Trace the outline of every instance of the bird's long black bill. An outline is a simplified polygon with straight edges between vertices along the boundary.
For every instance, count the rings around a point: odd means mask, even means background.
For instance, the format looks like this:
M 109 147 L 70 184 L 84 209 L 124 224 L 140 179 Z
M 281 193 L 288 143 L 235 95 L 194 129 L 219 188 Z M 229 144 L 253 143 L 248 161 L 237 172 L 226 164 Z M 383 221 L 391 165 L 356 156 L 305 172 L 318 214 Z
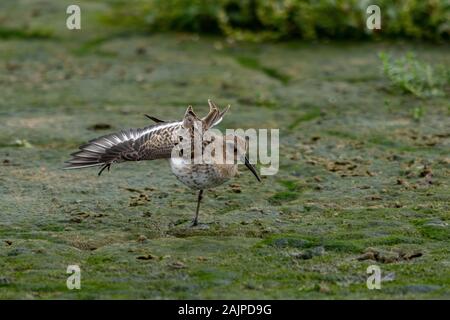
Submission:
M 244 163 L 246 167 L 250 170 L 259 182 L 261 182 L 261 179 L 258 174 L 255 167 L 251 164 L 246 156 L 245 157 L 245 161 Z

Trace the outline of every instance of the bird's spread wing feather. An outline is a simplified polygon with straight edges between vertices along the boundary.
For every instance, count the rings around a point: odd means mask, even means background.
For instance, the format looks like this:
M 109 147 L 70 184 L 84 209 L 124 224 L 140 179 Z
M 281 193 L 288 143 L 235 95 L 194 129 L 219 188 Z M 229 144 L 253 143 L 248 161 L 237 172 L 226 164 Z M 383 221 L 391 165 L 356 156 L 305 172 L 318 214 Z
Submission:
M 72 154 L 72 158 L 67 163 L 64 169 L 74 169 L 98 166 L 102 166 L 99 175 L 106 169 L 109 169 L 112 164 L 128 161 L 132 161 L 151 160 L 171 157 L 172 150 L 178 141 L 174 132 L 182 127 L 182 121 L 164 121 L 148 115 L 146 116 L 157 123 L 157 124 L 140 129 L 129 129 L 96 138 L 79 147 L 80 150 Z M 206 125 L 207 129 L 211 128 L 219 124 L 229 107 L 221 111 L 217 107 L 212 101 L 208 100 L 210 107 L 210 113 L 202 120 Z
M 80 150 L 72 154 L 72 159 L 68 161 L 65 169 L 73 169 L 96 166 L 103 166 L 103 169 L 112 164 L 127 161 L 132 161 L 149 160 L 165 158 L 170 158 L 172 149 L 175 143 L 173 132 L 181 126 L 181 122 L 166 122 L 140 129 L 129 129 L 107 135 L 91 140 L 87 144 L 80 146 Z

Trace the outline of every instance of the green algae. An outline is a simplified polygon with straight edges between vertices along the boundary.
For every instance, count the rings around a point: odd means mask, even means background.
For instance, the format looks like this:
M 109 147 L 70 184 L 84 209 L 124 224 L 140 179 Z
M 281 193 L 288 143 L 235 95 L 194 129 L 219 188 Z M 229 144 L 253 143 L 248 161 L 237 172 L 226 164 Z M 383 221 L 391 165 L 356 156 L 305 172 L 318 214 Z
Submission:
M 202 298 L 375 299 L 446 298 L 450 297 L 449 260 L 449 131 L 448 104 L 442 96 L 419 102 L 426 110 L 418 122 L 410 115 L 416 100 L 385 89 L 389 84 L 383 77 L 376 53 L 382 50 L 401 52 L 414 49 L 422 60 L 450 64 L 446 47 L 403 43 L 274 44 L 222 44 L 222 48 L 213 45 L 222 39 L 181 34 L 117 36 L 96 21 L 94 13 L 104 8 L 96 3 L 80 1 L 88 30 L 72 33 L 62 29 L 59 12 L 66 12 L 63 3 L 49 2 L 32 30 L 46 29 L 52 20 L 53 41 L 16 37 L 0 41 L 0 298 L 11 299 Z M 260 185 L 245 169 L 231 184 L 238 184 L 241 192 L 227 184 L 206 192 L 200 215 L 201 228 L 189 227 L 195 208 L 196 194 L 177 182 L 166 161 L 127 163 L 113 166 L 110 173 L 97 177 L 97 170 L 62 171 L 63 162 L 83 143 L 112 129 L 148 126 L 145 113 L 165 119 L 179 119 L 189 103 L 201 114 L 208 112 L 207 99 L 212 98 L 221 106 L 231 103 L 232 107 L 220 128 L 280 128 L 280 170 L 277 175 L 265 177 Z M 422 256 L 392 262 L 357 259 L 370 247 L 385 252 L 420 252 Z M 384 281 L 381 290 L 366 289 L 366 268 L 372 264 L 380 265 L 383 275 L 395 274 L 394 280 Z M 82 290 L 66 289 L 67 265 L 78 264 L 82 271 Z M 27 8 L 17 7 L 11 18 L 34 8 L 31 0 Z M 5 20 L 5 28 L 18 28 L 12 18 Z M 109 125 L 111 129 L 93 131 L 97 124 Z M 27 141 L 27 147 L 22 147 L 14 141 Z M 247 57 L 244 63 L 233 57 Z M 321 254 L 309 254 L 319 247 Z
M 263 73 L 267 76 L 274 79 L 278 80 L 283 84 L 287 85 L 291 77 L 287 75 L 274 68 L 268 67 L 261 64 L 260 61 L 253 57 L 243 56 L 237 56 L 239 57 L 235 57 L 235 60 L 242 66 L 250 69 L 259 71 Z

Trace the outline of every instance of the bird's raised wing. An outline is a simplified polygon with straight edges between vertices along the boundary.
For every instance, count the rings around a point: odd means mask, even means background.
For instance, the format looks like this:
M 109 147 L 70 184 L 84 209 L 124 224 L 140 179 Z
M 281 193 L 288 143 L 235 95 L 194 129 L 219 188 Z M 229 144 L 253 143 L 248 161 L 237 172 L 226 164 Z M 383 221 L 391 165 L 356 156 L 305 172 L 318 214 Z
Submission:
M 108 134 L 92 140 L 85 144 L 79 147 L 80 150 L 72 154 L 72 159 L 66 161 L 67 165 L 63 169 L 75 169 L 98 166 L 102 166 L 99 175 L 107 168 L 109 171 L 111 164 L 127 161 L 135 161 L 161 159 L 171 157 L 173 147 L 179 142 L 175 133 L 178 130 L 183 126 L 183 121 L 163 121 L 157 118 L 146 115 L 147 117 L 156 122 L 157 124 L 140 129 L 128 129 L 115 133 Z M 210 100 L 207 100 L 211 111 L 202 120 L 206 130 L 215 126 L 220 123 L 224 115 L 228 111 L 229 106 L 221 112 L 217 106 Z
M 182 122 L 166 122 L 140 129 L 129 129 L 107 135 L 91 140 L 87 144 L 80 146 L 80 150 L 70 155 L 73 157 L 67 163 L 69 164 L 63 169 L 74 169 L 97 166 L 103 166 L 99 174 L 106 168 L 110 168 L 111 164 L 127 161 L 134 161 L 149 160 L 165 158 L 170 158 L 172 150 L 176 142 L 174 138 L 174 131 L 180 128 Z

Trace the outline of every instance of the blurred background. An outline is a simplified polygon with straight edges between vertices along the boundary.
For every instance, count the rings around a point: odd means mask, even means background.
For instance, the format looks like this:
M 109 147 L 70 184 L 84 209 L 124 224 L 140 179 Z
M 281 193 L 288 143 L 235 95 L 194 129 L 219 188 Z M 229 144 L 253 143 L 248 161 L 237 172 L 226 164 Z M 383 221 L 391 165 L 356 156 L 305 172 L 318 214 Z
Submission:
M 449 18 L 449 3 L 445 1 L 428 0 L 424 1 L 389 1 L 325 0 L 321 1 L 289 0 L 271 1 L 249 0 L 240 1 L 230 0 L 209 1 L 205 0 L 187 0 L 121 1 L 110 1 L 112 8 L 111 12 L 105 15 L 105 21 L 135 30 L 150 31 L 186 31 L 198 33 L 219 34 L 235 40 L 252 40 L 256 41 L 293 39 L 314 40 L 320 39 L 343 40 L 391 39 L 396 38 L 424 40 L 448 40 L 450 31 Z M 371 5 L 376 5 L 382 9 L 383 24 L 382 31 L 375 33 L 366 28 L 367 8 Z
M 449 296 L 449 219 L 450 143 L 449 64 L 450 5 L 448 1 L 366 1 L 152 0 L 106 1 L 4 0 L 0 1 L 0 298 L 152 298 L 283 298 L 287 299 L 382 298 L 441 298 Z M 180 119 L 189 103 L 200 114 L 207 114 L 209 97 L 221 107 L 231 103 L 231 109 L 220 128 L 280 128 L 280 169 L 278 175 L 265 177 L 260 185 L 246 171 L 237 179 L 206 193 L 200 216 L 205 228 L 189 228 L 196 194 L 177 183 L 165 161 L 120 164 L 99 178 L 96 170 L 62 171 L 63 162 L 83 143 L 98 136 L 129 127 L 143 127 L 150 124 L 144 113 L 163 119 Z M 382 291 L 366 289 L 366 268 L 372 264 L 380 265 L 384 279 Z M 82 271 L 82 290 L 66 290 L 67 265 L 79 264 Z M 66 29 L 67 8 L 74 3 L 81 8 L 81 30 Z M 366 29 L 367 8 L 374 3 L 381 8 L 381 30 Z

